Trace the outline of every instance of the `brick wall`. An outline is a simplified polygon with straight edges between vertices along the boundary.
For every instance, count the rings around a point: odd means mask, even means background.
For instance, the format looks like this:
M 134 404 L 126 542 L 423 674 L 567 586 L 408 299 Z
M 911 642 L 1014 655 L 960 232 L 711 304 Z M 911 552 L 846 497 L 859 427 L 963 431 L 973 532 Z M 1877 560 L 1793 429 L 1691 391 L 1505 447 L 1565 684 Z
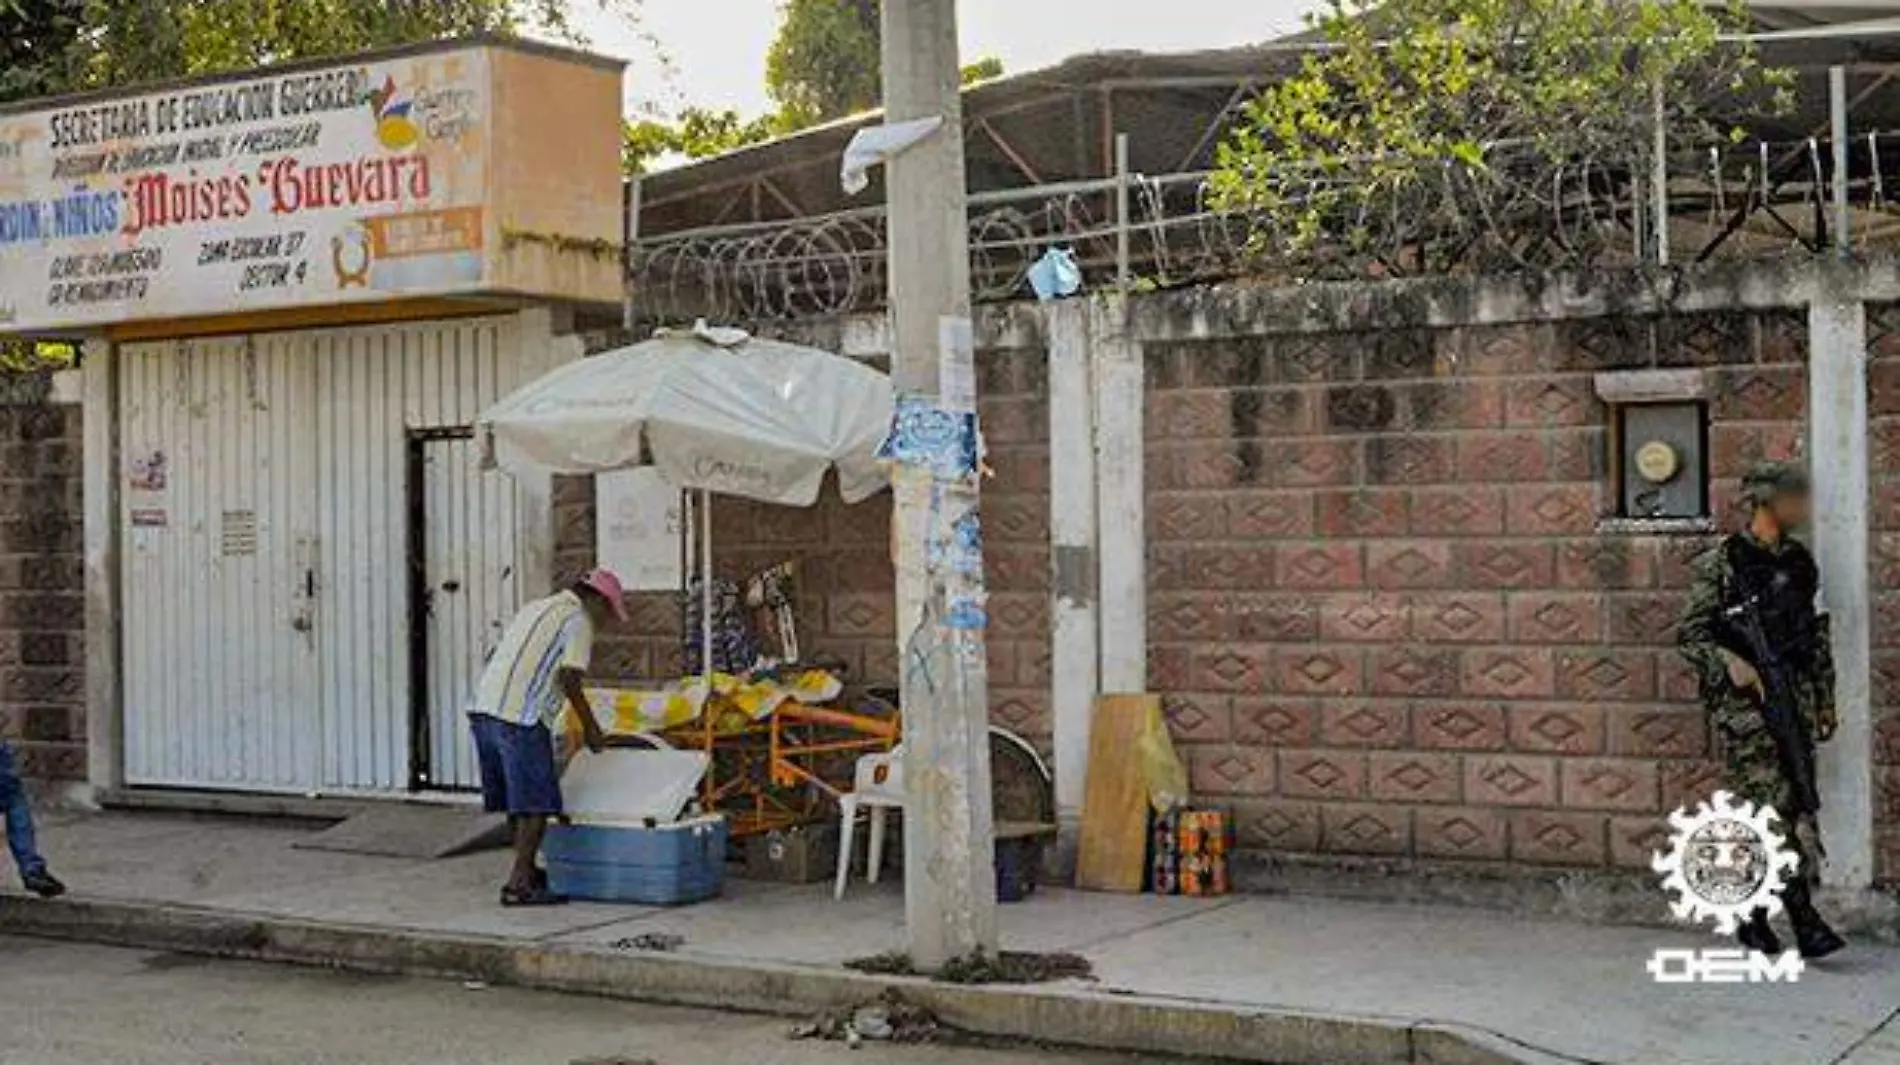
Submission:
M 1598 529 L 1611 506 L 1607 411 L 1594 395 L 1592 374 L 1610 369 L 1697 368 L 1705 372 L 1716 524 L 1734 527 L 1736 477 L 1755 459 L 1798 456 L 1804 434 L 1805 318 L 1796 312 L 1720 313 L 1431 330 L 1401 329 L 1146 345 L 1150 675 L 1201 796 L 1237 809 L 1245 846 L 1266 852 L 1562 867 L 1643 868 L 1665 832 L 1665 812 L 1711 791 L 1718 775 L 1692 679 L 1672 646 L 1691 562 L 1713 535 L 1638 535 Z M 1022 347 L 981 353 L 982 415 L 997 477 L 985 487 L 993 717 L 1042 741 L 1049 735 L 1047 356 L 1027 332 Z M 720 569 L 730 577 L 796 557 L 805 572 L 800 616 L 807 648 L 843 657 L 863 683 L 896 681 L 887 496 L 849 509 L 830 496 L 809 512 L 721 500 L 715 515 Z M 1900 317 L 1900 306 L 1874 309 L 1875 587 L 1900 589 L 1900 582 Z M 1876 594 L 1875 662 L 1881 877 L 1900 882 L 1900 591 Z M 630 680 L 678 673 L 679 617 L 672 596 L 641 597 L 634 632 L 606 644 L 608 671 Z M 576 574 L 592 557 L 591 483 L 579 479 L 558 485 L 563 572 Z
M 1710 376 L 1714 500 L 1730 501 L 1741 468 L 1758 457 L 1792 455 L 1802 436 L 1805 323 L 1797 316 L 1708 315 L 1667 319 L 1263 338 L 1147 347 L 1150 672 L 1201 795 L 1237 808 L 1244 846 L 1276 851 L 1586 866 L 1644 866 L 1665 829 L 1661 813 L 1710 790 L 1716 773 L 1690 676 L 1671 647 L 1689 563 L 1709 537 L 1599 534 L 1596 521 L 1610 506 L 1604 409 L 1592 390 L 1593 371 L 1654 366 L 1702 366 Z
M 45 388 L 15 380 L 0 388 L 0 736 L 16 744 L 25 776 L 42 779 L 83 779 L 86 765 L 83 681 L 83 628 L 80 447 L 81 423 L 79 406 L 52 406 L 37 400 Z
M 1869 306 L 1868 323 L 1871 359 L 1869 380 L 1871 509 L 1872 677 L 1875 729 L 1873 745 L 1876 831 L 1875 878 L 1888 885 L 1900 884 L 1900 305 Z
M 1051 732 L 1049 653 L 1049 549 L 1046 354 L 1039 349 L 1004 349 L 979 353 L 981 416 L 995 477 L 985 483 L 982 511 L 990 592 L 989 652 L 992 718 L 1043 744 Z M 792 558 L 800 563 L 798 619 L 802 651 L 834 655 L 846 661 L 854 683 L 895 684 L 898 679 L 893 571 L 889 555 L 890 498 L 887 492 L 848 507 L 828 485 L 818 507 L 807 509 L 773 507 L 730 498 L 716 499 L 713 516 L 715 569 L 732 580 Z M 632 631 L 602 641 L 603 673 L 626 682 L 680 675 L 680 616 L 676 596 L 647 593 L 634 597 Z M 571 578 L 592 564 L 594 530 L 591 478 L 569 478 L 557 483 L 557 572 Z

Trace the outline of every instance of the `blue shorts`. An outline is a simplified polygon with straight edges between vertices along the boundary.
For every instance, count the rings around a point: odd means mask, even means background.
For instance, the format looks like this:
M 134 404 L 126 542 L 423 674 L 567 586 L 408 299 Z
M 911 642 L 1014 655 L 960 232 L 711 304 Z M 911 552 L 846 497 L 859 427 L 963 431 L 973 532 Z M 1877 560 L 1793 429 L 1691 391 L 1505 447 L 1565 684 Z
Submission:
M 558 816 L 564 810 L 550 730 L 543 725 L 521 726 L 484 714 L 470 714 L 485 811 L 516 816 Z

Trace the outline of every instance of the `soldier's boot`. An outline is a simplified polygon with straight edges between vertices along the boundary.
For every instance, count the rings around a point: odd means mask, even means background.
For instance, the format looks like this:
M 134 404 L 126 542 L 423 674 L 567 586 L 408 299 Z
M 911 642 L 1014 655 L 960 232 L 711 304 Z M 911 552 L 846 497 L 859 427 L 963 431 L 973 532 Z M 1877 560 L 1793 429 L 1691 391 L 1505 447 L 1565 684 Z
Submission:
M 1846 942 L 1826 924 L 1813 903 L 1809 886 L 1804 880 L 1798 879 L 1785 888 L 1782 898 L 1795 932 L 1796 945 L 1804 959 L 1812 960 L 1827 957 L 1846 947 Z
M 1744 947 L 1771 957 L 1779 957 L 1785 949 L 1769 922 L 1768 911 L 1765 907 L 1758 907 L 1752 913 L 1749 919 L 1740 926 L 1737 938 Z

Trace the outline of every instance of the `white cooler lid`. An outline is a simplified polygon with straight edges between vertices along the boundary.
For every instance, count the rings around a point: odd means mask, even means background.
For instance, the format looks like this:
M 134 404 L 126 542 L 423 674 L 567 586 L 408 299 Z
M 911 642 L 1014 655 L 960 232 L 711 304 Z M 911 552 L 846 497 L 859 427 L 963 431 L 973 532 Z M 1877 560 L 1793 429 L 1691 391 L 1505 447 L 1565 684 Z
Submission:
M 597 753 L 581 750 L 572 758 L 562 779 L 563 800 L 570 818 L 578 823 L 607 824 L 641 824 L 650 819 L 661 824 L 674 823 L 692 799 L 710 763 L 707 753 L 694 751 L 610 749 Z

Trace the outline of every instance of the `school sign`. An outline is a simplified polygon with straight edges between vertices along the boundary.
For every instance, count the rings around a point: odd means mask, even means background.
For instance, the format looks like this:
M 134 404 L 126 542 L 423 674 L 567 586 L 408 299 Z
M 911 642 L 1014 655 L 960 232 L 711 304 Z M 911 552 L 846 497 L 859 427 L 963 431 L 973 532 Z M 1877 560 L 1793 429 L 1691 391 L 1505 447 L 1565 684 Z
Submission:
M 554 252 L 617 238 L 619 205 L 615 123 L 596 133 L 608 149 L 583 155 L 556 186 L 516 187 L 503 158 L 547 151 L 545 126 L 562 127 L 561 114 L 533 115 L 544 102 L 587 122 L 604 99 L 608 116 L 618 115 L 619 71 L 524 46 L 488 44 L 381 56 L 123 96 L 79 98 L 25 111 L 0 112 L 0 331 L 49 331 L 131 321 L 218 315 L 391 299 L 495 293 L 612 299 L 619 293 L 615 280 L 584 280 L 548 261 Z M 541 237 L 532 263 L 506 253 L 524 235 Z

